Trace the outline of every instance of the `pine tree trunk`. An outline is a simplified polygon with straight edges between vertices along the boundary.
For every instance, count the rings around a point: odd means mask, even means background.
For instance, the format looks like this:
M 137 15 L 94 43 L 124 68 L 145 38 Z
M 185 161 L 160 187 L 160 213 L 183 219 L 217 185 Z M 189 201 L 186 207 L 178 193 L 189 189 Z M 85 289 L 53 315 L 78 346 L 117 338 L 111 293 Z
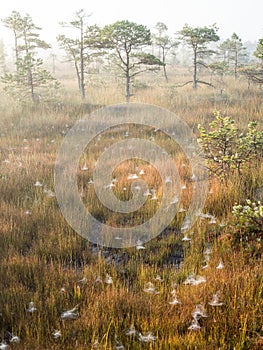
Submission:
M 237 73 L 238 59 L 238 53 L 236 49 L 235 53 L 235 57 L 234 70 L 234 75 L 236 81 L 237 78 Z
M 126 102 L 130 102 L 130 80 L 129 69 L 127 66 L 126 75 Z
M 197 50 L 195 47 L 194 51 L 194 55 L 193 66 L 194 70 L 193 77 L 193 88 L 196 89 L 197 87 Z
M 18 73 L 18 61 L 19 57 L 18 48 L 18 39 L 16 33 L 15 34 L 15 50 L 16 64 L 16 69 Z
M 81 37 L 80 60 L 80 65 L 81 63 L 80 71 L 81 69 L 80 76 L 80 91 L 82 100 L 86 99 L 85 98 L 85 84 L 84 67 L 84 38 L 83 27 L 83 23 L 81 20 Z
M 126 102 L 130 102 L 130 61 L 129 54 L 126 50 L 126 65 L 125 63 L 126 67 Z
M 165 54 L 164 49 L 163 47 L 162 56 L 162 61 L 164 65 L 163 64 L 163 69 L 164 75 L 166 82 L 168 82 L 168 78 L 166 70 L 165 58 Z
M 40 101 L 39 100 L 35 94 L 34 89 L 33 76 L 30 66 L 28 69 L 28 87 L 29 85 L 31 99 L 34 104 L 36 104 Z

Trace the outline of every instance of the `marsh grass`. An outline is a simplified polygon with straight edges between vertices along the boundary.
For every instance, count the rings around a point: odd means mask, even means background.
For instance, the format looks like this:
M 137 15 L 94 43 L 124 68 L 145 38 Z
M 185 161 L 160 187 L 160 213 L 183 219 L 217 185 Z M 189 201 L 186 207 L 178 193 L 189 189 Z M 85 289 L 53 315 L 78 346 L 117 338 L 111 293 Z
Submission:
M 12 106 L 1 95 L 0 225 L 0 284 L 0 335 L 3 341 L 6 330 L 20 336 L 22 342 L 9 346 L 15 349 L 114 349 L 118 340 L 128 349 L 261 349 L 263 342 L 263 317 L 262 313 L 263 273 L 262 259 L 258 256 L 249 255 L 242 247 L 233 249 L 231 239 L 233 229 L 231 209 L 234 204 L 252 196 L 257 189 L 262 187 L 262 159 L 245 171 L 241 179 L 234 175 L 226 184 L 211 178 L 210 189 L 203 213 L 210 213 L 216 217 L 216 223 L 211 223 L 206 219 L 198 219 L 190 233 L 191 242 L 182 242 L 182 234 L 179 229 L 185 213 L 178 213 L 173 221 L 162 235 L 145 244 L 145 250 L 130 248 L 119 250 L 93 246 L 70 228 L 60 212 L 56 199 L 50 194 L 54 191 L 53 176 L 56 153 L 65 134 L 77 119 L 93 111 L 99 106 L 123 102 L 121 91 L 113 82 L 88 89 L 88 102 L 83 106 L 68 81 L 62 103 L 54 106 Z M 234 117 L 240 128 L 245 128 L 249 120 L 257 120 L 262 129 L 262 93 L 255 88 L 247 91 L 246 82 L 227 80 L 222 92 L 203 87 L 194 92 L 190 87 L 176 88 L 171 84 L 149 82 L 133 97 L 134 101 L 153 104 L 167 108 L 185 120 L 196 133 L 198 123 L 206 125 L 210 122 L 215 108 Z M 88 184 L 97 155 L 110 143 L 113 135 L 112 131 L 103 137 L 96 150 L 93 146 L 81 157 L 78 177 L 79 189 L 83 191 L 83 200 L 93 213 L 111 225 L 123 223 L 121 217 L 107 213 L 95 197 L 94 191 Z M 136 167 L 145 171 L 144 177 L 150 188 L 155 188 L 159 197 L 162 193 L 162 186 L 157 171 L 145 162 L 127 161 L 117 167 L 113 176 L 119 179 L 113 192 L 121 199 L 131 199 L 130 186 L 127 180 L 128 174 L 136 172 Z M 185 161 L 176 148 L 172 151 L 178 155 L 176 162 L 183 183 L 187 183 L 187 187 L 182 196 L 180 205 L 187 207 L 192 192 L 191 170 L 183 165 Z M 189 331 L 196 304 L 203 304 L 208 316 L 199 320 L 201 330 Z M 128 218 L 132 224 L 142 221 L 154 214 L 158 204 L 148 200 L 140 215 Z M 158 338 L 152 343 L 141 343 L 137 336 L 124 335 L 132 324 L 139 333 L 151 332 Z M 79 317 L 75 320 L 61 320 L 61 313 L 78 305 Z M 196 285 L 183 284 L 190 274 L 203 276 L 207 282 Z M 214 294 L 218 294 L 224 305 L 216 307 L 208 305 Z M 171 148 L 171 142 L 159 134 L 155 136 L 163 147 Z M 159 294 L 148 294 L 144 290 L 148 282 L 152 282 Z M 181 304 L 171 306 L 173 288 Z M 28 305 L 32 300 L 38 310 L 31 314 L 27 311 Z M 124 130 L 114 132 L 114 140 L 123 138 Z M 56 329 L 61 331 L 61 337 L 55 340 L 51 333 Z M 106 275 L 112 276 L 113 284 L 105 283 Z M 210 259 L 204 256 L 207 248 L 211 249 Z M 85 161 L 88 167 L 87 171 L 80 170 Z M 224 265 L 224 269 L 216 269 L 221 260 Z M 151 131 L 145 130 L 144 134 L 146 138 L 151 135 Z M 127 194 L 123 194 L 123 187 L 127 187 Z M 37 180 L 42 186 L 35 186 Z

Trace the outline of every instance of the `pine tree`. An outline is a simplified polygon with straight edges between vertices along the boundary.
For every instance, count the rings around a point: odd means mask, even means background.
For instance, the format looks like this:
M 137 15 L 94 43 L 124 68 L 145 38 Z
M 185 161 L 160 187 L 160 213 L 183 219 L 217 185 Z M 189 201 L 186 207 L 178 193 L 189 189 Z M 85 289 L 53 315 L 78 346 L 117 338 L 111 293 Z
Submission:
M 43 66 L 43 60 L 37 57 L 37 49 L 47 49 L 51 47 L 44 41 L 40 39 L 39 34 L 40 28 L 35 25 L 30 15 L 21 16 L 17 11 L 13 11 L 11 15 L 3 20 L 4 25 L 12 30 L 14 34 L 15 44 L 16 72 L 10 73 L 6 73 L 1 77 L 1 81 L 4 83 L 4 91 L 16 98 L 21 102 L 24 102 L 30 100 L 34 103 L 38 103 L 42 99 L 50 99 L 57 89 L 59 85 L 57 81 Z
M 208 45 L 213 42 L 217 42 L 219 40 L 219 36 L 217 34 L 218 28 L 214 25 L 210 27 L 199 27 L 193 28 L 186 24 L 181 31 L 178 32 L 179 36 L 179 40 L 186 44 L 186 45 L 192 49 L 193 55 L 193 80 L 186 83 L 193 83 L 193 88 L 196 89 L 198 84 L 199 83 L 208 85 L 212 84 L 199 80 L 197 74 L 197 68 L 201 66 L 205 66 L 204 59 L 208 57 L 212 54 L 215 53 L 214 50 L 209 49 Z

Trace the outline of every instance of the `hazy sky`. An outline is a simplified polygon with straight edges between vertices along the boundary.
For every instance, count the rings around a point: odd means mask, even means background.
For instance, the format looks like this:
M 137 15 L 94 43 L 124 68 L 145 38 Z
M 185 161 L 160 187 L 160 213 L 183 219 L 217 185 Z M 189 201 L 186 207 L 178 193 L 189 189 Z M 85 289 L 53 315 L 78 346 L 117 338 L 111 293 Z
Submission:
M 35 24 L 43 28 L 41 37 L 50 43 L 55 44 L 57 33 L 62 33 L 64 30 L 59 27 L 58 22 L 72 19 L 74 12 L 80 9 L 85 9 L 87 13 L 91 13 L 90 24 L 98 24 L 102 25 L 111 23 L 117 20 L 127 19 L 138 23 L 147 25 L 151 30 L 158 21 L 165 23 L 168 27 L 170 34 L 174 34 L 176 31 L 180 30 L 185 23 L 194 26 L 201 26 L 216 23 L 220 29 L 219 34 L 222 39 L 225 39 L 235 32 L 245 41 L 249 40 L 254 41 L 263 37 L 263 22 L 262 18 L 263 10 L 263 0 L 188 0 L 159 0 L 77 0 L 73 1 L 67 0 L 48 0 L 44 1 L 30 0 L 0 0 L 0 19 L 10 15 L 12 10 L 16 10 L 23 14 L 27 13 L 31 15 Z M 13 39 L 10 31 L 5 28 L 0 23 L 0 38 L 2 38 L 6 46 Z

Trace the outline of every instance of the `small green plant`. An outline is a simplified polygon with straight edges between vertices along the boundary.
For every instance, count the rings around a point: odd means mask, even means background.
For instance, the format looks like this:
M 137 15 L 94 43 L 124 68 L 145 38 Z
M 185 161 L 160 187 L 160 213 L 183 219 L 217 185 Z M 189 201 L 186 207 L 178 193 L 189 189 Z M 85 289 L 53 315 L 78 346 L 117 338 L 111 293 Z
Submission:
M 217 110 L 214 114 L 215 118 L 209 125 L 210 129 L 208 132 L 203 126 L 199 125 L 198 128 L 200 132 L 199 142 L 203 149 L 205 157 L 207 160 L 207 165 L 211 173 L 225 180 L 230 173 L 236 172 L 240 175 L 243 168 L 248 165 L 249 162 L 258 157 L 259 157 L 262 152 L 263 138 L 263 132 L 257 130 L 257 121 L 252 121 L 248 123 L 248 131 L 245 133 L 240 133 L 237 127 L 236 127 L 234 119 L 228 116 L 222 116 Z
M 260 201 L 254 202 L 247 198 L 245 205 L 237 204 L 233 207 L 234 222 L 233 243 L 235 247 L 241 244 L 250 255 L 258 256 L 260 257 L 262 252 L 263 234 L 263 206 Z
M 259 232 L 263 233 L 263 206 L 260 201 L 254 202 L 250 201 L 252 200 L 247 199 L 246 204 L 247 205 L 235 205 L 233 208 L 233 214 L 237 222 L 237 227 L 241 229 L 257 232 Z

